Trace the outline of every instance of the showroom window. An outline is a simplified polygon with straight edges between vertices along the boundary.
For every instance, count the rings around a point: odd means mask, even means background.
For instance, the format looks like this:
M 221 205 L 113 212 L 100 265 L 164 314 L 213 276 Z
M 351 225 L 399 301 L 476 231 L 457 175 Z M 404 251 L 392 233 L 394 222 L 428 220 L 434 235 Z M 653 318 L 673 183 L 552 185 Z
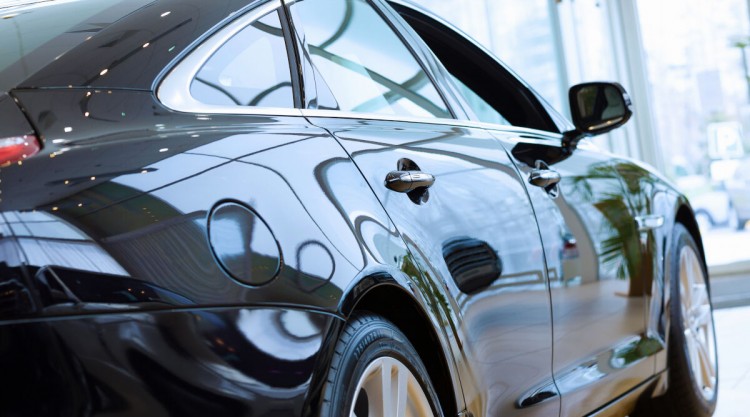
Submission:
M 707 260 L 711 271 L 736 269 L 749 261 L 747 249 L 750 240 L 750 176 L 744 174 L 750 158 L 750 79 L 746 78 L 750 62 L 744 59 L 750 51 L 750 22 L 746 0 L 709 1 L 705 0 L 639 0 L 637 4 L 647 62 L 648 76 L 657 134 L 665 155 L 666 173 L 690 200 L 702 230 Z
M 306 0 L 292 4 L 290 9 L 296 25 L 303 32 L 314 65 L 323 77 L 338 103 L 340 110 L 358 112 L 447 118 L 452 117 L 432 82 L 411 52 L 372 6 L 363 0 Z

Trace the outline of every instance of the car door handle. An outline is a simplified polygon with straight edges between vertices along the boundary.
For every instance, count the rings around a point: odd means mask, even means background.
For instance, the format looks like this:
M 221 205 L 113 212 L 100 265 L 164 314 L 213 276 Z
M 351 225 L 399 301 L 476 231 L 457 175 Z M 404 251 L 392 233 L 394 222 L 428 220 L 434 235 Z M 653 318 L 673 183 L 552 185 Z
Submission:
M 531 171 L 529 178 L 529 183 L 535 186 L 541 187 L 546 189 L 560 182 L 562 176 L 556 171 L 548 169 L 535 169 Z
M 428 188 L 434 184 L 435 178 L 433 175 L 419 171 L 392 171 L 387 174 L 384 183 L 385 187 L 393 191 L 405 193 L 421 188 Z

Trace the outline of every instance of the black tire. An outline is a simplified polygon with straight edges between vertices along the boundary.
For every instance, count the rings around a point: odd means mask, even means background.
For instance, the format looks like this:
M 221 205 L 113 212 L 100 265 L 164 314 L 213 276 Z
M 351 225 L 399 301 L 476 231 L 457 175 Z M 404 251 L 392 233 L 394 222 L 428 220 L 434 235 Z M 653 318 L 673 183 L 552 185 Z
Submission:
M 404 364 L 415 377 L 426 397 L 434 416 L 443 417 L 443 413 L 440 408 L 438 399 L 425 367 L 416 351 L 406 337 L 394 324 L 379 316 L 371 313 L 355 313 L 349 320 L 337 342 L 324 388 L 320 416 L 325 417 L 349 417 L 351 408 L 359 393 L 355 393 L 356 385 L 369 365 L 380 358 L 393 358 Z M 366 417 L 367 413 L 358 412 L 357 417 Z M 362 406 L 363 399 L 359 399 L 358 407 Z
M 684 321 L 680 287 L 680 273 L 681 269 L 680 256 L 684 248 L 691 250 L 697 255 L 701 271 L 705 280 L 707 294 L 710 294 L 709 282 L 705 264 L 696 243 L 686 228 L 678 223 L 673 230 L 668 269 L 670 284 L 670 299 L 669 303 L 670 325 L 668 339 L 668 389 L 665 395 L 655 398 L 640 408 L 638 416 L 681 417 L 707 417 L 712 415 L 716 405 L 718 389 L 718 363 L 716 353 L 716 341 L 713 329 L 713 312 L 711 307 L 709 317 L 711 329 L 710 336 L 705 338 L 712 347 L 713 362 L 715 379 L 713 385 L 705 389 L 695 376 L 692 369 Z

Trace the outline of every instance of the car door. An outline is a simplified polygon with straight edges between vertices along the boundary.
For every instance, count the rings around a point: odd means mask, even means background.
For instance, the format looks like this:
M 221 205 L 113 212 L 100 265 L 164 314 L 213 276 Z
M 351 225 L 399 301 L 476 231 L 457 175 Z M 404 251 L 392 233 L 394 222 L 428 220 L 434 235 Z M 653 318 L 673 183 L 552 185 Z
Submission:
M 428 44 L 450 73 L 448 79 L 463 98 L 473 119 L 479 121 L 507 150 L 524 180 L 541 232 L 551 290 L 554 337 L 553 374 L 562 398 L 561 415 L 586 415 L 611 402 L 649 378 L 654 372 L 654 356 L 664 345 L 647 330 L 645 316 L 653 269 L 651 253 L 641 241 L 641 232 L 633 217 L 633 194 L 625 191 L 622 178 L 610 155 L 594 150 L 585 144 L 571 154 L 562 149 L 562 136 L 554 131 L 572 128 L 546 107 L 529 88 L 479 47 L 439 22 L 407 8 L 401 8 L 408 22 Z M 559 175 L 559 183 L 533 186 L 532 176 Z
M 304 40 L 320 95 L 335 98 L 335 110 L 302 110 L 312 123 L 333 133 L 353 160 L 405 239 L 421 291 L 435 293 L 442 302 L 434 306 L 447 321 L 441 325 L 452 335 L 467 409 L 474 415 L 558 415 L 559 402 L 551 377 L 551 328 L 548 285 L 544 267 L 544 256 L 533 210 L 517 170 L 503 148 L 490 134 L 454 120 L 431 78 L 376 6 L 364 0 L 319 1 L 306 0 L 289 5 L 298 37 Z M 409 190 L 403 174 L 415 180 L 434 181 L 433 185 Z M 391 180 L 390 190 L 384 183 L 387 177 Z
M 528 190 L 541 228 L 550 280 L 555 338 L 553 368 L 556 382 L 562 396 L 563 415 L 587 414 L 628 392 L 652 376 L 655 364 L 654 355 L 664 347 L 663 342 L 647 329 L 646 315 L 653 276 L 652 252 L 632 215 L 631 197 L 623 189 L 621 177 L 612 162 L 613 156 L 582 146 L 570 157 L 557 161 L 549 156 L 559 151 L 558 137 L 495 131 L 495 135 L 509 148 L 520 171 L 529 178 L 537 171 L 554 171 L 560 175 L 561 181 L 551 189 L 529 185 Z

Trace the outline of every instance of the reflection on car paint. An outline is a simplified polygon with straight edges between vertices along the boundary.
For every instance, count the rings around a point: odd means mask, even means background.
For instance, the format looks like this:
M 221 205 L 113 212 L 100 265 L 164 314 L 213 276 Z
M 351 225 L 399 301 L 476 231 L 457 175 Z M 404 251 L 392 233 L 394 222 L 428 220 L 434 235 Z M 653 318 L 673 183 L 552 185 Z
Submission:
M 302 408 L 317 353 L 324 347 L 319 337 L 331 334 L 318 318 L 303 319 L 298 312 L 241 314 L 236 305 L 294 303 L 318 310 L 338 311 L 344 288 L 358 272 L 374 262 L 398 268 L 406 250 L 395 228 L 375 198 L 362 198 L 366 183 L 344 151 L 325 132 L 297 118 L 247 116 L 239 121 L 229 116 L 196 117 L 165 112 L 148 93 L 89 91 L 98 98 L 96 106 L 120 118 L 90 120 L 71 105 L 90 92 L 73 90 L 46 95 L 22 94 L 25 106 L 48 109 L 41 113 L 31 112 L 36 122 L 63 137 L 51 135 L 41 157 L 2 171 L 5 198 L 0 204 L 3 234 L 0 241 L 5 263 L 0 288 L 3 340 L 14 341 L 1 349 L 5 358 L 23 357 L 23 366 L 42 361 L 69 373 L 49 380 L 71 388 L 57 393 L 40 387 L 38 393 L 48 399 L 38 405 L 63 410 L 89 409 L 101 413 L 114 409 L 137 414 L 146 409 L 192 414 L 200 410 L 222 413 L 246 410 L 249 405 L 277 410 Z M 211 255 L 207 234 L 207 217 L 214 203 L 228 199 L 239 201 L 258 212 L 279 241 L 284 255 L 278 278 L 256 289 L 235 282 L 226 276 Z M 161 358 L 185 357 L 180 344 L 202 343 L 179 324 L 189 316 L 201 324 L 234 313 L 239 317 L 220 326 L 242 332 L 210 337 L 211 355 L 221 355 L 222 363 L 186 357 L 180 365 Z M 86 335 L 100 333 L 101 323 L 120 323 L 107 343 L 139 346 L 104 375 L 82 356 L 84 351 L 102 351 L 88 358 L 112 356 L 107 346 L 85 345 Z M 159 318 L 173 317 L 165 325 L 184 330 L 177 346 L 171 337 L 150 347 L 150 325 Z M 49 352 L 16 353 L 30 343 L 48 346 Z M 272 335 L 267 321 L 289 324 L 289 330 Z M 31 397 L 19 396 L 13 406 L 33 410 Z M 19 378 L 18 389 L 41 384 L 36 380 Z M 52 327 L 37 320 L 52 316 L 60 318 Z M 31 320 L 28 327 L 11 324 L 16 317 Z M 203 372 L 206 382 L 195 386 L 191 378 Z M 100 397 L 78 396 L 73 392 L 89 392 L 91 387 Z M 285 397 L 256 406 L 258 398 Z M 35 177 L 28 173 L 44 171 L 52 174 Z M 190 371 L 190 361 L 205 371 Z M 275 348 L 273 343 L 290 346 L 287 350 Z M 62 338 L 59 344 L 47 342 L 49 338 Z
M 515 158 L 521 172 L 528 172 L 535 159 L 547 161 L 562 177 L 559 198 L 551 199 L 533 187 L 528 187 L 540 224 L 545 250 L 552 296 L 555 335 L 554 378 L 562 396 L 564 414 L 585 413 L 604 399 L 619 396 L 653 373 L 655 354 L 664 350 L 664 344 L 647 323 L 650 293 L 654 274 L 654 259 L 653 234 L 640 232 L 632 215 L 653 210 L 649 202 L 655 193 L 653 186 L 636 187 L 638 179 L 621 180 L 622 170 L 605 155 L 600 156 L 584 148 L 576 150 L 574 161 L 542 141 L 524 138 L 509 140 L 497 134 Z M 581 352 L 580 341 L 583 337 L 588 340 L 586 352 Z M 621 341 L 627 336 L 637 344 Z
M 487 134 L 479 130 L 438 125 L 332 119 L 313 119 L 313 123 L 327 128 L 341 141 L 399 227 L 411 255 L 406 264 L 420 289 L 434 299 L 430 305 L 434 315 L 447 323 L 440 326 L 452 342 L 463 363 L 459 362 L 461 384 L 473 413 L 519 415 L 532 412 L 510 406 L 531 387 L 551 379 L 551 326 L 547 285 L 543 269 L 543 251 L 538 238 L 533 212 L 515 168 L 500 145 Z M 484 242 L 502 262 L 502 273 L 485 288 L 468 294 L 460 290 L 444 258 L 444 243 L 461 238 Z M 383 177 L 403 158 L 414 161 L 420 169 L 437 177 L 427 203 L 416 205 L 406 195 L 390 191 L 382 185 Z M 548 401 L 533 411 L 558 409 L 557 401 Z M 480 202 L 476 205 L 459 204 L 466 201 Z
M 40 415 L 64 412 L 78 414 L 86 410 L 95 414 L 119 412 L 138 413 L 178 413 L 187 415 L 261 413 L 299 413 L 303 398 L 308 389 L 313 366 L 322 346 L 324 336 L 335 319 L 327 315 L 289 309 L 228 309 L 215 311 L 162 312 L 144 313 L 130 312 L 117 315 L 94 316 L 23 325 L 0 326 L 0 338 L 16 341 L 3 348 L 2 365 L 6 377 L 12 377 L 20 387 L 36 386 L 35 390 L 21 392 L 6 386 L 4 404 L 3 409 L 11 414 L 18 412 Z M 44 373 L 28 372 L 30 368 L 44 370 Z
M 398 239 L 392 226 L 383 224 L 382 208 L 371 206 L 375 214 L 349 208 L 364 203 L 349 192 L 363 184 L 356 170 L 341 149 L 310 127 L 288 128 L 277 118 L 247 117 L 254 122 L 265 120 L 265 128 L 255 122 L 250 128 L 257 134 L 239 134 L 237 129 L 248 130 L 235 124 L 215 129 L 221 117 L 199 122 L 187 115 L 178 118 L 164 114 L 165 122 L 157 130 L 165 136 L 160 142 L 133 147 L 137 137 L 150 135 L 148 125 L 139 125 L 139 120 L 150 117 L 144 112 L 128 113 L 131 138 L 116 134 L 101 144 L 90 148 L 92 130 L 75 128 L 75 117 L 65 105 L 65 99 L 86 96 L 85 91 L 59 93 L 62 115 L 53 119 L 46 113 L 38 116 L 56 121 L 54 126 L 73 125 L 64 153 L 28 162 L 25 170 L 49 169 L 57 173 L 59 178 L 40 184 L 26 180 L 27 188 L 38 192 L 10 195 L 3 205 L 11 203 L 29 216 L 32 210 L 56 223 L 55 230 L 75 230 L 90 246 L 88 264 L 96 264 L 106 272 L 152 283 L 197 303 L 229 303 L 251 299 L 272 300 L 267 293 L 255 295 L 246 288 L 233 288 L 212 259 L 206 241 L 206 216 L 212 202 L 234 196 L 262 213 L 281 242 L 298 242 L 283 250 L 288 256 L 282 268 L 282 279 L 268 292 L 280 295 L 279 289 L 290 285 L 300 290 L 300 297 L 309 299 L 304 293 L 313 294 L 330 307 L 338 290 L 337 272 L 348 277 L 353 265 L 361 269 L 371 258 L 388 264 L 401 249 L 392 246 Z M 108 110 L 116 112 L 121 104 L 143 109 L 152 98 L 147 93 L 121 93 L 117 95 L 104 94 L 102 99 L 111 101 Z M 285 218 L 315 218 L 307 238 L 300 234 L 300 229 L 285 231 Z M 278 193 L 289 189 L 291 199 L 299 205 L 285 205 L 283 209 L 256 207 L 258 200 L 270 203 L 288 198 Z M 51 265 L 87 270 L 71 258 L 62 264 L 46 259 L 28 259 L 30 265 Z M 21 170 L 5 170 L 3 185 L 22 181 Z M 82 152 L 95 154 L 89 165 L 68 166 Z M 326 147 L 334 158 L 317 160 L 306 158 L 310 151 L 320 155 Z M 236 188 L 237 180 L 251 181 L 265 188 Z M 104 124 L 104 138 L 124 120 Z M 293 182 L 315 180 L 314 186 L 289 188 Z M 95 161 L 117 161 L 117 171 Z M 44 150 L 52 155 L 62 147 L 53 143 Z M 26 94 L 27 104 L 35 104 L 38 96 Z M 74 176 L 65 174 L 74 168 L 87 174 Z M 26 252 L 52 255 L 55 250 Z M 195 190 L 201 190 L 201 199 L 195 199 Z M 283 161 L 304 161 L 289 166 Z M 181 263 L 163 262 L 171 257 Z M 39 97 L 47 106 L 49 97 Z M 260 196 L 270 193 L 275 196 L 267 199 Z M 76 178 L 89 178 L 85 181 L 70 181 Z M 331 204 L 321 204 L 321 197 Z
M 679 197 L 658 178 L 637 164 L 589 151 L 583 143 L 574 156 L 557 135 L 512 128 L 497 131 L 460 121 L 393 121 L 342 113 L 328 120 L 315 111 L 284 109 L 277 115 L 182 113 L 165 108 L 152 91 L 161 76 L 201 34 L 246 11 L 245 0 L 217 0 L 208 7 L 196 0 L 162 0 L 138 6 L 128 18 L 100 27 L 72 30 L 68 39 L 77 45 L 31 76 L 2 103 L 23 111 L 45 144 L 39 155 L 2 169 L 0 223 L 0 368 L 14 384 L 0 392 L 0 404 L 12 414 L 310 415 L 316 412 L 338 333 L 354 308 L 376 306 L 392 313 L 416 312 L 401 323 L 420 325 L 421 352 L 452 386 L 441 391 L 458 414 L 520 416 L 588 414 L 666 368 L 666 306 L 663 258 L 667 238 L 658 225 L 641 229 L 634 220 L 673 212 Z M 256 104 L 278 92 L 287 104 L 299 70 L 306 81 L 293 101 L 305 109 L 341 109 L 375 113 L 451 117 L 456 98 L 438 92 L 428 71 L 412 55 L 435 58 L 424 44 L 403 45 L 398 22 L 380 22 L 391 12 L 366 9 L 379 3 L 359 1 L 332 3 L 316 10 L 313 1 L 290 3 L 299 50 L 289 83 L 284 64 L 280 80 L 242 97 L 222 89 L 246 74 L 235 73 L 206 88 L 209 70 L 195 83 L 238 104 Z M 431 188 L 399 194 L 383 188 L 383 179 L 392 169 L 424 171 L 438 178 Z M 530 169 L 557 170 L 563 178 L 553 193 L 527 184 Z M 281 44 L 286 26 L 255 24 Z M 369 47 L 375 37 L 387 45 L 388 55 Z M 554 125 L 542 111 L 532 127 Z M 350 42 L 369 52 L 360 56 L 349 54 Z M 228 204 L 238 209 L 224 218 L 217 211 Z M 371 36 L 378 22 L 389 36 Z M 518 86 L 518 95 L 530 100 L 535 94 Z M 285 64 L 287 50 L 270 50 Z M 269 11 L 282 3 L 262 2 Z M 227 49 L 223 58 L 237 58 Z

